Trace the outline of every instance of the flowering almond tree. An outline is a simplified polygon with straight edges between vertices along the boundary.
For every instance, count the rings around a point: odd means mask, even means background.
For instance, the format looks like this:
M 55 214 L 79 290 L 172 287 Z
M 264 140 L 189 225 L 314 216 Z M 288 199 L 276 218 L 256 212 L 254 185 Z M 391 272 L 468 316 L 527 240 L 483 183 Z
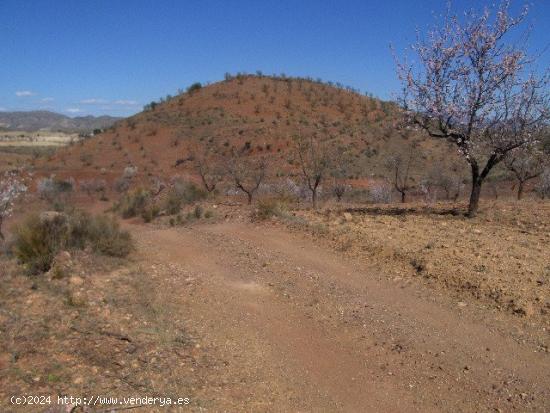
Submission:
M 27 191 L 27 187 L 25 186 L 17 173 L 13 171 L 10 171 L 5 173 L 3 177 L 0 180 L 0 240 L 4 240 L 4 236 L 2 232 L 2 224 L 5 218 L 11 215 L 13 210 L 13 206 L 17 198 L 25 192 Z
M 405 61 L 398 61 L 398 73 L 403 85 L 402 103 L 406 111 L 408 120 L 424 130 L 432 137 L 450 140 L 470 165 L 472 185 L 467 216 L 476 216 L 483 181 L 494 167 L 504 160 L 509 152 L 537 141 L 550 120 L 549 101 L 549 81 L 548 70 L 539 78 L 529 71 L 534 59 L 527 58 L 525 47 L 508 42 L 506 36 L 524 22 L 527 9 L 514 18 L 509 14 L 509 1 L 503 1 L 493 14 L 488 8 L 481 14 L 469 11 L 462 20 L 447 13 L 441 26 L 428 33 L 426 38 L 419 37 L 411 48 L 418 61 L 411 65 Z

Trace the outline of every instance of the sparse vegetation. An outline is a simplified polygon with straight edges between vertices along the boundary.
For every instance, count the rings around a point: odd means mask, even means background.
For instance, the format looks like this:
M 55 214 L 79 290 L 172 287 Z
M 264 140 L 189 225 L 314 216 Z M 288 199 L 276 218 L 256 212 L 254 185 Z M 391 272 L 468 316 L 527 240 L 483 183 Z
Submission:
M 74 179 L 71 178 L 67 179 L 56 178 L 55 176 L 51 176 L 48 178 L 43 178 L 37 182 L 37 191 L 40 197 L 50 202 L 60 201 L 62 198 L 65 199 L 67 198 L 69 194 L 73 192 L 75 185 Z
M 267 161 L 263 157 L 256 159 L 247 158 L 243 153 L 234 153 L 227 163 L 227 173 L 231 176 L 236 187 L 238 189 L 245 193 L 247 197 L 248 205 L 252 204 L 253 197 L 256 192 L 266 177 L 267 169 Z
M 202 88 L 202 84 L 199 82 L 195 82 L 187 88 L 187 93 L 192 94 L 197 91 L 201 89 Z
M 317 207 L 317 196 L 320 185 L 329 173 L 332 165 L 330 150 L 326 142 L 322 142 L 315 136 L 305 137 L 300 136 L 296 138 L 296 148 L 297 158 L 302 176 L 311 194 L 311 200 L 313 208 Z
M 223 178 L 224 172 L 221 166 L 222 163 L 220 159 L 216 154 L 216 150 L 211 151 L 207 150 L 203 150 L 200 154 L 198 153 L 193 156 L 195 163 L 195 168 L 205 189 L 210 193 L 214 191 Z
M 394 188 L 401 196 L 401 203 L 405 203 L 407 200 L 407 193 L 413 188 L 412 171 L 418 155 L 416 147 L 414 145 L 408 148 L 408 153 L 391 155 L 386 162 L 386 166 L 391 177 Z
M 130 218 L 138 216 L 144 214 L 149 206 L 151 199 L 151 194 L 145 189 L 140 188 L 128 193 L 123 195 L 121 199 L 113 206 L 113 210 L 117 211 L 124 218 Z
M 63 250 L 82 250 L 89 246 L 94 252 L 106 255 L 118 257 L 125 257 L 131 252 L 133 245 L 131 237 L 129 233 L 120 229 L 115 219 L 105 215 L 95 216 L 75 210 L 67 213 L 50 212 L 31 215 L 16 227 L 13 245 L 14 254 L 30 274 L 38 274 L 49 270 L 56 254 Z
M 284 215 L 288 209 L 288 205 L 285 201 L 278 198 L 265 198 L 258 201 L 256 216 L 259 220 L 264 220 L 268 219 L 272 217 L 280 217 Z
M 2 225 L 4 220 L 11 215 L 15 203 L 20 196 L 27 191 L 27 187 L 24 184 L 18 172 L 14 171 L 7 171 L 2 177 L 0 181 L 0 241 L 4 241 L 4 235 L 2 231 Z
M 520 200 L 523 196 L 525 185 L 528 181 L 532 180 L 542 175 L 545 169 L 549 164 L 549 156 L 537 147 L 521 147 L 511 151 L 506 158 L 504 163 L 506 167 L 514 176 L 517 182 L 517 199 Z
M 11 395 L 129 395 L 190 397 L 189 411 L 550 411 L 549 341 L 550 316 L 550 202 L 548 83 L 530 77 L 522 42 L 512 31 L 525 17 L 509 15 L 507 0 L 495 13 L 452 15 L 461 5 L 450 5 L 444 23 L 425 35 L 419 33 L 413 68 L 401 64 L 404 93 L 401 103 L 387 102 L 343 84 L 279 74 L 227 74 L 224 82 L 186 85 L 155 100 L 138 113 L 99 133 L 86 135 L 46 157 L 0 152 L 0 174 L 21 168 L 31 192 L 15 202 L 25 188 L 0 182 L 0 219 L 15 211 L 3 224 L 11 234 L 0 249 L 0 411 L 26 408 L 9 405 Z M 228 7 L 219 2 L 191 15 L 203 20 L 182 26 L 183 14 L 154 13 L 144 19 L 166 36 L 167 47 L 193 43 L 191 72 L 211 76 L 216 66 L 204 70 L 212 53 L 194 30 L 228 31 L 220 46 L 238 39 L 246 47 L 259 42 L 230 32 L 235 24 L 215 25 Z M 227 22 L 242 23 L 237 33 L 246 28 L 263 37 L 268 20 L 285 23 L 285 16 L 308 17 L 305 30 L 360 22 L 363 14 L 393 6 L 323 8 L 267 7 L 275 19 L 266 19 L 260 6 L 229 11 Z M 138 92 L 85 87 L 110 100 L 70 111 L 137 111 L 135 100 L 174 77 L 174 67 L 164 67 L 158 80 Z M 412 2 L 387 19 L 358 28 L 385 33 L 398 27 L 396 17 L 411 19 L 427 11 Z M 11 96 L 3 106 L 39 104 L 51 88 L 29 81 L 18 86 L 36 87 L 36 97 Z M 178 410 L 177 405 L 102 405 L 97 410 Z M 349 52 L 358 40 L 327 41 L 326 57 L 303 62 L 326 62 L 335 44 Z M 170 63 L 156 53 L 138 76 Z M 285 51 L 285 44 L 273 46 L 273 40 L 292 36 L 267 38 L 265 53 Z M 376 54 L 361 61 L 375 68 L 388 66 Z M 136 40 L 132 61 L 143 59 L 144 45 Z M 170 39 L 172 19 L 186 41 Z M 79 402 L 52 409 L 79 411 L 88 409 Z M 338 12 L 335 21 L 317 22 L 326 10 Z M 324 30 L 311 30 L 308 39 L 291 39 L 303 46 Z M 90 211 L 109 210 L 109 215 L 94 215 L 74 209 L 73 204 Z M 373 49 L 385 39 L 370 38 L 364 43 Z M 231 59 L 233 64 L 251 66 L 247 59 Z M 143 6 L 138 4 L 130 14 L 141 17 Z M 120 64 L 129 50 L 118 46 Z M 25 215 L 46 206 L 54 211 Z M 41 21 L 31 18 L 33 32 Z M 69 103 L 59 96 L 53 105 Z M 113 203 L 98 202 L 109 195 Z M 344 76 L 357 80 L 350 69 Z

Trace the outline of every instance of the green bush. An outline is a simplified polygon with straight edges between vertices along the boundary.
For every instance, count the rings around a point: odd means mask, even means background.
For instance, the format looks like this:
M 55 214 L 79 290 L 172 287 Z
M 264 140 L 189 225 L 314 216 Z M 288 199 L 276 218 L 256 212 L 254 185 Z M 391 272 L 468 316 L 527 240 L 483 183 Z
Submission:
M 119 257 L 127 256 L 133 248 L 133 242 L 129 233 L 121 230 L 117 222 L 114 218 L 106 216 L 93 216 L 83 211 L 72 211 L 68 213 L 49 213 L 40 215 L 32 214 L 23 223 L 16 227 L 13 245 L 13 251 L 19 262 L 23 264 L 31 275 L 49 271 L 56 255 L 63 250 L 80 250 L 90 247 L 94 252 L 105 255 Z
M 187 92 L 190 94 L 191 94 L 201 89 L 202 88 L 202 84 L 199 82 L 195 82 L 187 88 Z

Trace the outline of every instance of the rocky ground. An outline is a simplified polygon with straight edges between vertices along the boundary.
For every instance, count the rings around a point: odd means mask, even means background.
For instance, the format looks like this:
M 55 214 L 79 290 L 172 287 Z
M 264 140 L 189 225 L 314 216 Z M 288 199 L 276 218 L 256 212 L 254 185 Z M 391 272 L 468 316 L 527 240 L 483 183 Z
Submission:
M 530 204 L 512 204 L 484 210 L 474 222 L 458 216 L 429 213 L 327 208 L 319 212 L 302 210 L 262 222 L 250 220 L 251 211 L 239 207 L 218 205 L 213 219 L 172 227 L 162 221 L 152 224 L 127 223 L 137 242 L 137 251 L 128 261 L 100 260 L 86 253 L 59 255 L 57 269 L 42 277 L 28 278 L 6 257 L 2 258 L 0 301 L 0 411 L 46 411 L 42 405 L 17 409 L 8 403 L 9 395 L 22 394 L 190 397 L 190 405 L 176 411 L 296 411 L 471 412 L 546 411 L 550 410 L 547 293 L 548 205 L 536 203 L 537 213 L 529 213 Z M 133 411 L 166 411 L 166 408 L 146 406 Z M 499 296 L 487 293 L 497 288 Z
M 318 235 L 335 249 L 348 256 L 361 257 L 378 266 L 383 273 L 394 279 L 422 278 L 423 282 L 437 288 L 441 288 L 467 300 L 474 298 L 491 307 L 524 316 L 550 329 L 550 203 L 531 200 L 526 202 L 504 201 L 487 201 L 478 217 L 472 220 L 464 217 L 454 205 L 443 203 L 429 207 L 424 205 L 352 207 L 327 208 L 320 212 L 302 211 L 294 214 L 308 223 L 305 228 Z

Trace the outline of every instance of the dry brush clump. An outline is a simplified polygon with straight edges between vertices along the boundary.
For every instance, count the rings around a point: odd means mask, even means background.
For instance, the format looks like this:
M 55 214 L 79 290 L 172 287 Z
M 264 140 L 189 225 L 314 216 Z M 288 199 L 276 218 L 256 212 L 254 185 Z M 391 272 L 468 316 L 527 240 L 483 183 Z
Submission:
M 113 206 L 113 210 L 119 213 L 125 219 L 138 216 L 144 213 L 151 203 L 151 193 L 147 190 L 142 188 L 138 188 L 130 192 L 124 194 Z
M 101 199 L 106 199 L 106 193 L 108 186 L 106 180 L 97 178 L 91 179 L 84 179 L 79 181 L 79 189 L 84 192 L 90 197 L 94 197 L 94 194 L 99 194 Z
M 82 211 L 75 210 L 63 213 L 50 211 L 39 214 L 32 214 L 15 228 L 12 249 L 19 262 L 23 264 L 29 274 L 39 274 L 49 270 L 55 257 L 60 251 L 69 250 L 83 250 L 89 247 L 94 253 L 117 257 L 126 257 L 133 249 L 133 242 L 129 232 L 120 229 L 118 222 L 112 217 L 105 215 L 92 215 Z
M 193 204 L 201 201 L 207 198 L 210 193 L 198 187 L 196 184 L 179 179 L 175 179 L 172 186 L 169 190 L 164 203 L 166 213 L 169 215 L 173 215 L 179 213 L 183 206 Z
M 49 177 L 40 179 L 37 184 L 37 192 L 40 198 L 52 203 L 65 201 L 75 189 L 75 182 L 73 178 L 64 179 L 56 177 L 53 175 Z
M 125 167 L 121 176 L 114 183 L 114 189 L 118 192 L 124 193 L 129 190 L 134 180 L 138 173 L 138 166 L 130 165 Z
M 383 181 L 378 181 L 373 183 L 370 187 L 368 193 L 370 201 L 374 203 L 390 203 L 392 199 L 392 186 L 390 182 L 386 180 L 381 180 Z
M 265 220 L 269 219 L 273 217 L 283 217 L 287 215 L 288 209 L 288 204 L 285 199 L 277 198 L 266 198 L 259 200 L 255 214 L 255 218 L 261 220 Z
M 160 215 L 175 215 L 179 213 L 183 206 L 194 204 L 203 200 L 209 196 L 208 192 L 199 187 L 195 183 L 185 181 L 179 178 L 175 178 L 167 185 L 165 190 L 165 184 L 153 179 L 153 183 L 150 189 L 141 188 L 137 188 L 122 195 L 120 199 L 114 204 L 112 210 L 120 214 L 125 219 L 136 217 L 140 216 L 147 223 L 152 221 Z

